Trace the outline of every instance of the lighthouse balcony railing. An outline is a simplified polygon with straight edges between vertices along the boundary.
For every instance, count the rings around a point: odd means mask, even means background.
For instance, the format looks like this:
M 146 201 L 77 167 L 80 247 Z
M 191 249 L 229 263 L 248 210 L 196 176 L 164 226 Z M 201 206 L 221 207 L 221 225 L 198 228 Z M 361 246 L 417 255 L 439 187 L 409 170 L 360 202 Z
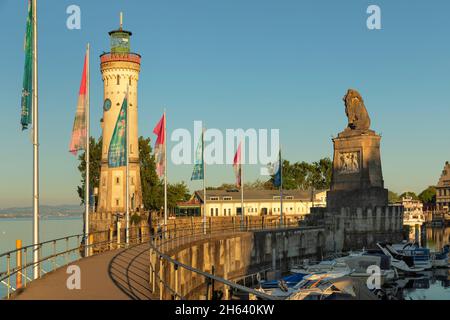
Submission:
M 111 62 L 118 61 L 125 61 L 139 63 L 141 62 L 141 55 L 140 55 L 136 53 L 127 53 L 113 52 L 109 52 L 101 55 L 100 56 L 101 63 Z

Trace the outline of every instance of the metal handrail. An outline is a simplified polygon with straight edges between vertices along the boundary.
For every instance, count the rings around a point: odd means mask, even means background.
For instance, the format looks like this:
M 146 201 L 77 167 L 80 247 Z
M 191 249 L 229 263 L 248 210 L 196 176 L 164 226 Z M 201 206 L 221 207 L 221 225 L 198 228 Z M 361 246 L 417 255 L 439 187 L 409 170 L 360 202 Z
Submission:
M 222 235 L 227 231 L 240 232 L 264 230 L 286 230 L 295 227 L 299 227 L 298 223 L 280 226 L 277 222 L 268 226 L 260 223 L 240 225 L 222 228 L 206 228 L 203 223 L 196 224 L 188 230 L 178 231 L 182 235 L 173 237 L 173 231 L 171 235 L 169 231 L 162 231 L 151 237 L 150 246 L 150 277 L 149 281 L 152 285 L 154 295 L 156 292 L 156 283 L 160 284 L 159 292 L 161 300 L 164 296 L 164 292 L 161 292 L 163 288 L 175 299 L 186 299 L 182 294 L 177 292 L 177 288 L 173 288 L 165 281 L 160 273 L 156 271 L 156 265 L 153 264 L 152 260 L 153 254 L 160 259 L 155 259 L 155 263 L 159 260 L 161 270 L 163 260 L 167 261 L 176 271 L 179 267 L 202 276 L 206 281 L 202 285 L 215 281 L 221 283 L 224 287 L 228 287 L 246 293 L 251 294 L 261 299 L 268 300 L 278 300 L 278 298 L 239 284 L 230 280 L 225 279 L 182 263 L 174 259 L 167 254 L 163 252 L 166 247 L 168 248 L 167 252 L 180 247 L 190 242 L 184 240 L 180 245 L 179 240 L 181 239 L 186 240 L 185 232 L 190 233 L 190 237 L 202 236 L 201 238 L 206 239 L 219 234 Z M 306 227 L 307 230 L 315 227 Z M 199 226 L 204 228 L 199 231 Z M 177 243 L 177 248 L 172 245 Z
M 17 291 L 11 284 L 11 277 L 20 275 L 25 277 L 24 287 L 33 280 L 28 277 L 28 269 L 37 265 L 41 267 L 40 272 L 49 273 L 42 268 L 43 263 L 53 260 L 53 267 L 51 271 L 54 271 L 82 258 L 81 249 L 89 249 L 97 247 L 97 248 L 105 246 L 106 248 L 111 247 L 111 244 L 115 244 L 117 249 L 127 244 L 123 241 L 117 243 L 117 235 L 112 237 L 108 240 L 91 243 L 87 245 L 80 242 L 85 236 L 85 234 L 79 234 L 46 241 L 45 241 L 35 245 L 30 245 L 0 254 L 0 258 L 6 258 L 7 262 L 7 270 L 3 272 L 0 272 L 0 283 L 7 287 L 7 291 L 6 298 L 10 299 L 11 291 Z M 28 250 L 42 250 L 42 247 L 48 244 L 53 244 L 53 253 L 41 258 L 36 262 L 27 262 L 27 256 Z M 11 256 L 20 252 L 23 256 L 25 261 L 23 265 L 11 268 Z M 61 243 L 61 241 L 65 241 L 67 247 L 63 251 L 56 252 L 56 247 L 58 242 Z M 109 235 L 112 230 L 106 230 L 104 231 L 95 231 L 87 235 L 89 236 L 103 234 Z M 139 234 L 135 237 L 130 237 L 130 245 L 136 240 L 144 241 L 144 235 L 139 236 Z M 66 256 L 65 262 L 60 265 L 56 263 L 56 258 Z M 77 241 L 75 246 L 71 248 L 68 247 L 69 241 L 71 239 L 76 239 Z M 74 259 L 69 259 L 69 255 L 75 252 L 80 253 L 78 257 Z M 134 229 L 140 227 L 131 227 L 130 231 Z M 97 254 L 98 253 L 93 252 L 89 256 Z M 145 241 L 149 240 L 148 235 Z M 125 230 L 121 229 L 118 232 Z

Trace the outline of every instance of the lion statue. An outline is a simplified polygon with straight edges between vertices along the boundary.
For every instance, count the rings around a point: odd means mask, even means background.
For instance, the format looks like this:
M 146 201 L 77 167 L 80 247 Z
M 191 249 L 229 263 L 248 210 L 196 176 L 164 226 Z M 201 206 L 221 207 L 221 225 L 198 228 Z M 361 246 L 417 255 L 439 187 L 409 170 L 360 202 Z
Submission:
M 370 118 L 369 116 L 363 100 L 359 92 L 353 89 L 349 89 L 343 99 L 345 103 L 345 108 L 346 114 L 348 118 L 348 128 L 355 130 L 367 131 L 370 127 Z

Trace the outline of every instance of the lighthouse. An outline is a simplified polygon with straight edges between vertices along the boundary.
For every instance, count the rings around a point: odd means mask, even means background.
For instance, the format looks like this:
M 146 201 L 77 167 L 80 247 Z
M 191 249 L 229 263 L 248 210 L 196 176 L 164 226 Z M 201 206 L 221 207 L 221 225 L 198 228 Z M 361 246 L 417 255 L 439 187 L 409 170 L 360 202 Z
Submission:
M 126 211 L 127 195 L 127 172 L 126 167 L 108 167 L 108 153 L 110 144 L 122 104 L 128 89 L 128 186 L 128 194 L 129 212 L 138 211 L 142 204 L 142 195 L 139 160 L 138 129 L 138 85 L 141 62 L 141 56 L 130 51 L 130 42 L 132 33 L 123 29 L 122 14 L 120 14 L 120 28 L 109 32 L 110 40 L 110 52 L 102 54 L 100 58 L 100 66 L 104 88 L 103 117 L 101 121 L 102 132 L 102 147 L 101 168 L 98 195 L 98 212 L 114 213 Z

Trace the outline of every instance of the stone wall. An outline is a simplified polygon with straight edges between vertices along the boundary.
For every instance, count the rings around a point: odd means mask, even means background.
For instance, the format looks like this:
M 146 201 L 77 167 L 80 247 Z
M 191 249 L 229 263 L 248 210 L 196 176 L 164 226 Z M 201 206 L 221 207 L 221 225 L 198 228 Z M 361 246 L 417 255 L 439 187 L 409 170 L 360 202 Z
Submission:
M 376 248 L 376 242 L 400 242 L 403 237 L 403 206 L 385 206 L 387 207 L 363 208 L 342 208 L 338 212 L 325 208 L 315 208 L 308 219 L 308 225 L 321 225 L 325 227 L 326 247 L 327 252 L 337 252 L 353 250 L 360 250 L 364 248 Z
M 210 239 L 198 240 L 178 249 L 170 254 L 172 258 L 182 263 L 205 272 L 212 273 L 220 277 L 232 280 L 263 269 L 272 267 L 275 258 L 276 269 L 283 271 L 288 271 L 290 267 L 304 258 L 321 258 L 324 251 L 325 238 L 323 228 L 293 228 L 291 229 L 233 233 L 214 236 Z M 188 299 L 198 299 L 206 295 L 207 288 L 204 277 L 180 267 L 178 271 L 166 261 L 162 261 L 164 281 L 169 284 L 171 288 L 175 288 L 178 282 L 177 292 Z M 171 299 L 171 293 L 168 289 L 163 292 L 164 299 Z M 215 283 L 215 290 L 224 289 L 220 283 Z M 159 264 L 156 262 L 157 272 L 159 272 Z M 176 271 L 178 279 L 175 281 Z

